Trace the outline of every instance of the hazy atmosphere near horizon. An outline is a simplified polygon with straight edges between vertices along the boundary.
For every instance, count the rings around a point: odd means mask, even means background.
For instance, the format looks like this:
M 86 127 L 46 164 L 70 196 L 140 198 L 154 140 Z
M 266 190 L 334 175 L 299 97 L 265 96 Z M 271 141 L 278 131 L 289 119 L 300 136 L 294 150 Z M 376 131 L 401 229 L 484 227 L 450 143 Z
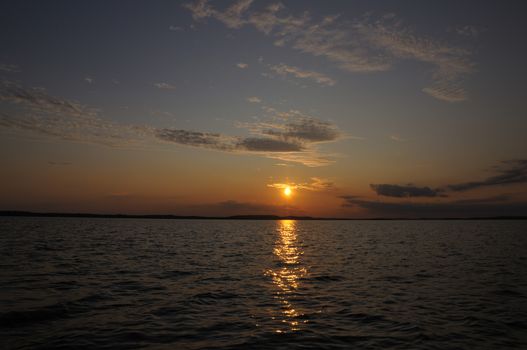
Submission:
M 180 349 L 184 350 L 329 349 L 449 349 L 476 350 L 527 349 L 527 1 L 427 0 L 110 0 L 69 1 L 6 0 L 0 8 L 0 349 Z
M 435 217 L 527 215 L 527 121 L 526 117 L 527 49 L 524 1 L 471 1 L 156 1 L 68 2 L 6 1 L 1 10 L 0 99 L 0 210 L 67 212 L 197 215 L 273 214 L 336 217 Z

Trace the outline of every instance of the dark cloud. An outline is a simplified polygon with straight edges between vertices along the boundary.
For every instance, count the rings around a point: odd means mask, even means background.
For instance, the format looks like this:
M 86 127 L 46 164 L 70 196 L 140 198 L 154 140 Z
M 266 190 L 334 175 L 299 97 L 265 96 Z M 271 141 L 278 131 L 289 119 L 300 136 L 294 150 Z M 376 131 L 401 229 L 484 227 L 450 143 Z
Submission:
M 390 197 L 402 198 L 407 197 L 447 197 L 443 192 L 450 191 L 458 192 L 465 191 L 482 187 L 513 184 L 523 183 L 527 183 L 527 159 L 503 161 L 500 166 L 495 167 L 499 174 L 480 181 L 474 181 L 456 184 L 452 184 L 448 185 L 444 188 L 431 188 L 427 186 L 421 187 L 410 185 L 380 184 L 370 184 L 371 189 L 379 195 Z
M 303 150 L 302 146 L 296 143 L 287 141 L 268 138 L 250 138 L 252 137 L 242 139 L 236 144 L 237 148 L 244 150 L 260 152 L 298 152 Z
M 285 124 L 283 130 L 273 130 L 271 129 L 262 131 L 263 134 L 275 136 L 287 139 L 295 139 L 304 142 L 324 142 L 337 140 L 340 134 L 335 126 L 327 122 L 326 122 L 304 117 L 296 121 Z
M 316 143 L 334 141 L 340 137 L 340 133 L 334 125 L 301 115 L 298 111 L 283 112 L 271 122 L 245 123 L 238 123 L 239 127 L 249 129 L 253 136 L 243 137 L 237 137 L 214 133 L 193 131 L 177 129 L 160 129 L 155 132 L 156 137 L 161 140 L 189 146 L 220 150 L 235 153 L 249 153 L 260 154 L 266 157 L 301 163 L 307 166 L 323 166 L 332 162 L 332 158 L 318 153 L 316 147 Z
M 477 188 L 489 186 L 513 184 L 518 183 L 527 183 L 527 159 L 523 159 L 519 160 L 513 160 L 501 162 L 505 166 L 497 167 L 499 174 L 480 181 L 475 181 L 448 185 L 448 188 L 453 191 L 465 191 Z
M 367 200 L 352 196 L 341 196 L 340 198 L 344 199 L 343 207 L 354 207 L 363 209 L 368 212 L 364 215 L 369 217 L 404 218 L 419 218 L 462 217 L 478 217 L 501 216 L 523 216 L 527 215 L 527 202 L 507 202 L 505 197 L 501 196 L 488 198 L 434 203 L 383 202 Z
M 432 197 L 443 196 L 440 189 L 433 189 L 429 187 L 419 187 L 411 185 L 405 185 L 383 184 L 370 184 L 370 188 L 374 191 L 379 195 L 390 197 L 395 197 L 399 198 L 408 197 Z
M 156 136 L 162 140 L 184 145 L 216 149 L 218 150 L 235 152 L 238 151 L 264 152 L 298 152 L 303 150 L 300 144 L 291 142 L 269 138 L 259 138 L 255 137 L 241 138 L 235 138 L 216 133 L 200 132 L 176 129 L 161 129 L 156 132 Z
M 179 129 L 170 129 L 164 128 L 156 131 L 156 135 L 159 139 L 179 144 L 200 147 L 212 148 L 222 150 L 231 150 L 233 147 L 225 137 L 220 134 L 216 133 L 199 132 Z

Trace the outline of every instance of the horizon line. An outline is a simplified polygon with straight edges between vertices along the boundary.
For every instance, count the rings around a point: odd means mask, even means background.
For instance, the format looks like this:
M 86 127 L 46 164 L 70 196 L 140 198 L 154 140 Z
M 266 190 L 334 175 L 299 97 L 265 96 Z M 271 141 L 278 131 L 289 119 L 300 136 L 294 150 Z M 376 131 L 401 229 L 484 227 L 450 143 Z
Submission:
M 329 221 L 333 220 L 337 221 L 368 220 L 463 220 L 527 220 L 527 216 L 486 216 L 464 217 L 388 217 L 357 218 L 345 217 L 347 218 L 331 217 L 295 216 L 265 215 L 255 214 L 241 215 L 219 216 L 185 215 L 163 214 L 125 214 L 79 213 L 51 212 L 38 212 L 14 210 L 0 210 L 0 217 L 52 217 L 77 218 L 110 218 L 133 219 L 160 219 L 189 220 L 312 220 Z

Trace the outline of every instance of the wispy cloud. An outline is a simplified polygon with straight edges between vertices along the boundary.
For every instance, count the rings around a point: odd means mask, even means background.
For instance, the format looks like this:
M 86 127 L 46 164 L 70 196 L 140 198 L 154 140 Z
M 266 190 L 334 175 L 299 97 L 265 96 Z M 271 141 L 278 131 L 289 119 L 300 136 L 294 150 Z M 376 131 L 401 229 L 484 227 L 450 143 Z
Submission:
M 262 102 L 261 98 L 254 96 L 250 97 L 248 97 L 247 100 L 248 102 L 253 103 L 260 103 Z
M 241 69 L 245 69 L 249 67 L 250 66 L 246 63 L 239 62 L 241 63 L 237 63 L 236 66 Z
M 240 154 L 249 154 L 303 164 L 307 166 L 322 166 L 334 162 L 334 156 L 319 151 L 318 144 L 337 141 L 344 136 L 335 125 L 303 114 L 295 110 L 284 112 L 273 111 L 274 115 L 261 121 L 249 123 L 241 123 L 237 126 L 247 130 L 248 136 L 231 136 L 218 133 L 171 128 L 157 128 L 145 125 L 127 125 L 104 119 L 100 111 L 71 100 L 50 95 L 45 89 L 25 87 L 13 82 L 3 81 L 0 85 L 0 102 L 10 104 L 15 107 L 13 112 L 0 114 L 0 129 L 5 132 L 28 133 L 72 141 L 87 142 L 119 147 L 143 144 L 168 143 Z
M 160 89 L 171 90 L 176 89 L 176 87 L 174 85 L 164 82 L 153 83 L 154 86 Z
M 77 102 L 58 97 L 51 96 L 43 88 L 28 88 L 13 82 L 7 81 L 2 81 L 0 85 L 0 100 L 18 105 L 31 111 L 46 114 L 61 114 L 79 116 L 97 116 L 97 110 L 85 106 Z
M 441 189 L 433 189 L 427 186 L 423 187 L 419 187 L 411 185 L 404 185 L 382 184 L 370 184 L 370 188 L 378 194 L 382 196 L 402 198 L 405 197 L 431 197 L 444 196 Z
M 87 83 L 91 84 L 94 83 L 94 79 L 88 76 L 89 77 L 85 77 L 84 79 Z
M 390 135 L 390 140 L 397 142 L 404 142 L 407 140 L 403 138 L 398 135 Z
M 242 18 L 243 14 L 247 11 L 253 1 L 254 0 L 237 0 L 223 11 L 219 11 L 213 8 L 209 5 L 207 0 L 198 0 L 190 3 L 184 4 L 184 7 L 188 8 L 192 13 L 193 18 L 196 20 L 202 20 L 208 17 L 213 17 L 220 21 L 230 28 L 239 28 L 248 21 Z
M 267 110 L 274 115 L 266 120 L 248 123 L 238 123 L 239 126 L 250 130 L 253 134 L 287 140 L 292 140 L 301 143 L 312 143 L 333 142 L 343 137 L 342 134 L 334 124 L 324 121 L 315 118 L 304 114 L 297 110 L 291 110 L 284 112 L 278 112 L 272 108 Z
M 458 34 L 462 36 L 469 37 L 475 37 L 479 36 L 482 30 L 482 28 L 471 25 L 466 25 L 455 28 L 455 32 Z
M 335 186 L 333 182 L 327 179 L 322 178 L 318 177 L 312 177 L 310 182 L 302 183 L 289 182 L 285 183 L 272 183 L 267 185 L 267 187 L 279 189 L 284 189 L 288 187 L 297 190 L 304 190 L 318 192 L 335 190 Z
M 316 72 L 312 71 L 304 70 L 294 66 L 289 66 L 282 63 L 281 64 L 272 66 L 270 69 L 275 73 L 281 76 L 288 76 L 290 75 L 302 79 L 307 79 L 312 80 L 322 85 L 328 86 L 332 86 L 336 84 L 335 80 L 321 73 Z
M 12 64 L 0 63 L 0 71 L 2 71 L 12 73 L 16 73 L 20 72 L 19 66 L 14 64 Z
M 503 161 L 500 166 L 494 168 L 498 173 L 498 174 L 487 178 L 483 180 L 466 182 L 455 184 L 451 184 L 446 187 L 453 191 L 465 191 L 483 187 L 514 184 L 523 183 L 527 183 L 527 159 L 519 159 L 515 160 Z
M 171 31 L 175 31 L 177 32 L 185 30 L 182 28 L 184 27 L 171 25 L 169 27 L 170 32 Z
M 263 33 L 273 37 L 276 46 L 287 46 L 305 53 L 327 58 L 342 69 L 351 72 L 376 72 L 390 70 L 398 60 L 412 60 L 427 63 L 432 65 L 431 84 L 422 90 L 427 94 L 442 101 L 455 102 L 467 100 L 467 93 L 463 86 L 464 78 L 474 71 L 474 63 L 470 60 L 471 52 L 466 49 L 453 46 L 428 37 L 418 36 L 393 14 L 386 15 L 376 18 L 371 15 L 366 15 L 355 19 L 350 22 L 342 20 L 337 16 L 327 16 L 318 21 L 312 19 L 310 14 L 306 11 L 299 15 L 290 15 L 282 3 L 274 3 L 261 10 L 249 11 L 252 0 L 239 0 L 223 11 L 217 10 L 206 0 L 198 0 L 185 5 L 191 12 L 194 20 L 202 20 L 208 18 L 215 18 L 231 28 L 239 28 L 245 25 L 251 25 Z
M 98 110 L 67 99 L 50 95 L 43 88 L 28 88 L 12 82 L 4 81 L 0 85 L 0 101 L 16 106 L 16 111 L 0 114 L 0 129 L 18 133 L 32 133 L 71 141 L 88 142 L 113 146 L 119 146 L 137 143 L 148 138 L 151 132 L 149 127 L 143 126 L 126 125 L 102 119 Z

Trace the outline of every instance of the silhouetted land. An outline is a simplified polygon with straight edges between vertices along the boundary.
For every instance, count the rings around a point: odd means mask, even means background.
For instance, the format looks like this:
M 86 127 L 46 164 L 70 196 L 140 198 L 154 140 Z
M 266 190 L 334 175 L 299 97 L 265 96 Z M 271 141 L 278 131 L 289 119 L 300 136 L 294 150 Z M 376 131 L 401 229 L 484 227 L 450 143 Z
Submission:
M 0 211 L 0 216 L 23 217 L 61 217 L 84 218 L 124 218 L 147 219 L 170 219 L 201 220 L 291 220 L 527 220 L 527 216 L 505 216 L 483 217 L 434 217 L 412 218 L 401 217 L 397 218 L 385 218 L 381 217 L 373 218 L 342 218 L 322 217 L 300 216 L 255 215 L 240 215 L 216 217 L 214 216 L 189 216 L 167 215 L 145 215 L 123 214 L 103 214 L 81 213 L 45 213 L 22 211 Z

